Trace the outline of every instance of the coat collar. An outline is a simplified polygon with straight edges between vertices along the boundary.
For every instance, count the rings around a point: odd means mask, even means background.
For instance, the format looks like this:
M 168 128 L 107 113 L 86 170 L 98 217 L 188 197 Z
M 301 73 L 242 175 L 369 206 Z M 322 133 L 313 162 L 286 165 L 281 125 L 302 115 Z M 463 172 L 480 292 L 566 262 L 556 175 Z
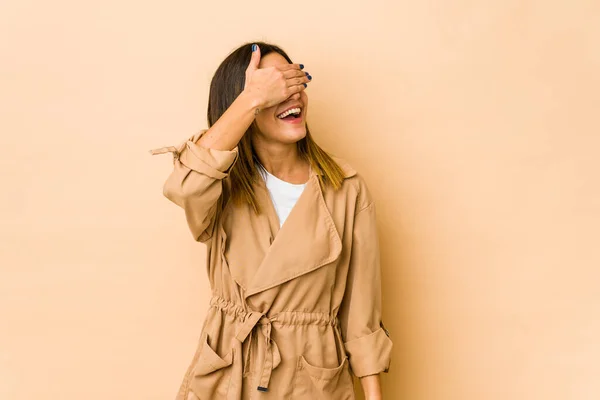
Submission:
M 249 297 L 284 283 L 295 278 L 308 273 L 334 261 L 340 256 L 342 249 L 342 243 L 341 238 L 325 201 L 318 176 L 323 174 L 311 169 L 306 186 L 287 218 L 284 225 L 280 227 L 278 217 L 265 182 L 261 179 L 258 180 L 256 193 L 260 206 L 268 221 L 266 234 L 273 238 L 260 263 L 250 274 L 246 271 L 238 270 L 239 265 L 231 265 L 230 270 L 234 279 L 245 289 L 245 298 Z M 350 165 L 340 158 L 335 160 L 342 168 L 346 177 L 352 177 L 356 172 Z

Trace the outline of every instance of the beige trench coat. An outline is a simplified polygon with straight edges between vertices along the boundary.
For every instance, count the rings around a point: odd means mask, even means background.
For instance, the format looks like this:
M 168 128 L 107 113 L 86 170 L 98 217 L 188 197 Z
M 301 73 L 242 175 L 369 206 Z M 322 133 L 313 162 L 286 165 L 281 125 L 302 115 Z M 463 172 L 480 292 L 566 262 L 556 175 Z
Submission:
M 212 294 L 196 351 L 181 384 L 176 400 L 301 399 L 354 399 L 352 375 L 359 377 L 389 371 L 393 343 L 382 321 L 381 278 L 375 208 L 373 199 L 362 177 L 344 159 L 334 158 L 346 173 L 342 189 L 336 192 L 329 188 L 322 190 L 317 175 L 312 169 L 306 187 L 281 228 L 267 188 L 261 179 L 257 185 L 257 194 L 263 213 L 257 216 L 249 206 L 234 206 L 227 201 L 230 185 L 227 174 L 238 158 L 238 147 L 230 151 L 204 148 L 195 143 L 206 130 L 202 130 L 178 145 L 151 150 L 152 154 L 173 153 L 174 168 L 164 184 L 163 195 L 183 209 L 193 238 L 207 245 L 207 272 Z

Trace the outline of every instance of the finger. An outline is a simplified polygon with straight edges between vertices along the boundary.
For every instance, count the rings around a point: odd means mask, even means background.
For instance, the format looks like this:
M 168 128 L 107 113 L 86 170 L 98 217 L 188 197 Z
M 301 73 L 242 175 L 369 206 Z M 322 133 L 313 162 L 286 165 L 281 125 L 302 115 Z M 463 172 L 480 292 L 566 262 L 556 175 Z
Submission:
M 303 77 L 295 78 L 291 78 L 286 80 L 287 87 L 288 86 L 293 86 L 302 85 L 309 82 L 308 76 L 304 75 Z
M 298 93 L 306 89 L 307 85 L 308 84 L 299 84 L 301 85 L 296 85 L 288 87 L 288 97 L 296 93 Z
M 285 79 L 295 78 L 297 77 L 298 78 L 303 77 L 308 75 L 309 74 L 300 70 L 295 69 L 291 69 L 286 71 L 285 72 L 284 70 L 283 75 Z
M 260 62 L 261 55 L 259 46 L 253 43 L 252 48 L 252 53 L 250 62 L 248 66 L 248 70 L 257 70 Z
M 282 71 L 286 71 L 291 69 L 295 69 L 300 70 L 304 68 L 304 65 L 302 64 L 283 64 L 276 66 Z

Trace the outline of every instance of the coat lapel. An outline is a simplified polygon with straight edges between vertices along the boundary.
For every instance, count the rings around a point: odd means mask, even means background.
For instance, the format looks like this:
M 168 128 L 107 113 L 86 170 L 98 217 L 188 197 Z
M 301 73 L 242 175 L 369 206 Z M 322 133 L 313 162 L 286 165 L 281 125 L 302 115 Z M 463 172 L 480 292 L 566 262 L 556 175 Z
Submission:
M 250 280 L 245 294 L 246 298 L 276 286 L 314 270 L 333 261 L 338 258 L 342 250 L 342 242 L 338 231 L 324 199 L 318 178 L 318 172 L 311 170 L 309 179 L 304 190 L 288 216 L 283 226 L 279 228 L 277 215 L 268 190 L 263 180 L 259 180 L 258 191 L 261 207 L 268 214 L 269 226 L 274 238 L 265 255 Z M 347 178 L 357 173 L 343 160 L 336 159 L 344 171 Z

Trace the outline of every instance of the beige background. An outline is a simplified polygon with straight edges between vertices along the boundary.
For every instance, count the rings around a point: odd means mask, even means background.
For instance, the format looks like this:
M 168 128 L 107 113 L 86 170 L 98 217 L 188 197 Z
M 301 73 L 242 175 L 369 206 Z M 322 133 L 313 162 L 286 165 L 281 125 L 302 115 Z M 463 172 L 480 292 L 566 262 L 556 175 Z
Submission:
M 382 377 L 385 399 L 436 400 L 593 400 L 600 398 L 600 160 L 600 94 L 600 7 L 597 1 L 348 1 L 260 2 L 36 1 L 0 2 L 0 162 L 3 193 L 0 206 L 0 399 L 172 400 L 195 349 L 209 295 L 203 263 L 204 247 L 192 241 L 181 211 L 162 196 L 161 187 L 172 166 L 170 155 L 149 156 L 148 149 L 177 143 L 204 126 L 209 80 L 220 61 L 236 46 L 247 40 L 267 40 L 280 44 L 315 77 L 309 89 L 311 129 L 322 147 L 349 160 L 366 178 L 377 201 L 384 273 L 384 317 L 395 344 L 390 373 Z

